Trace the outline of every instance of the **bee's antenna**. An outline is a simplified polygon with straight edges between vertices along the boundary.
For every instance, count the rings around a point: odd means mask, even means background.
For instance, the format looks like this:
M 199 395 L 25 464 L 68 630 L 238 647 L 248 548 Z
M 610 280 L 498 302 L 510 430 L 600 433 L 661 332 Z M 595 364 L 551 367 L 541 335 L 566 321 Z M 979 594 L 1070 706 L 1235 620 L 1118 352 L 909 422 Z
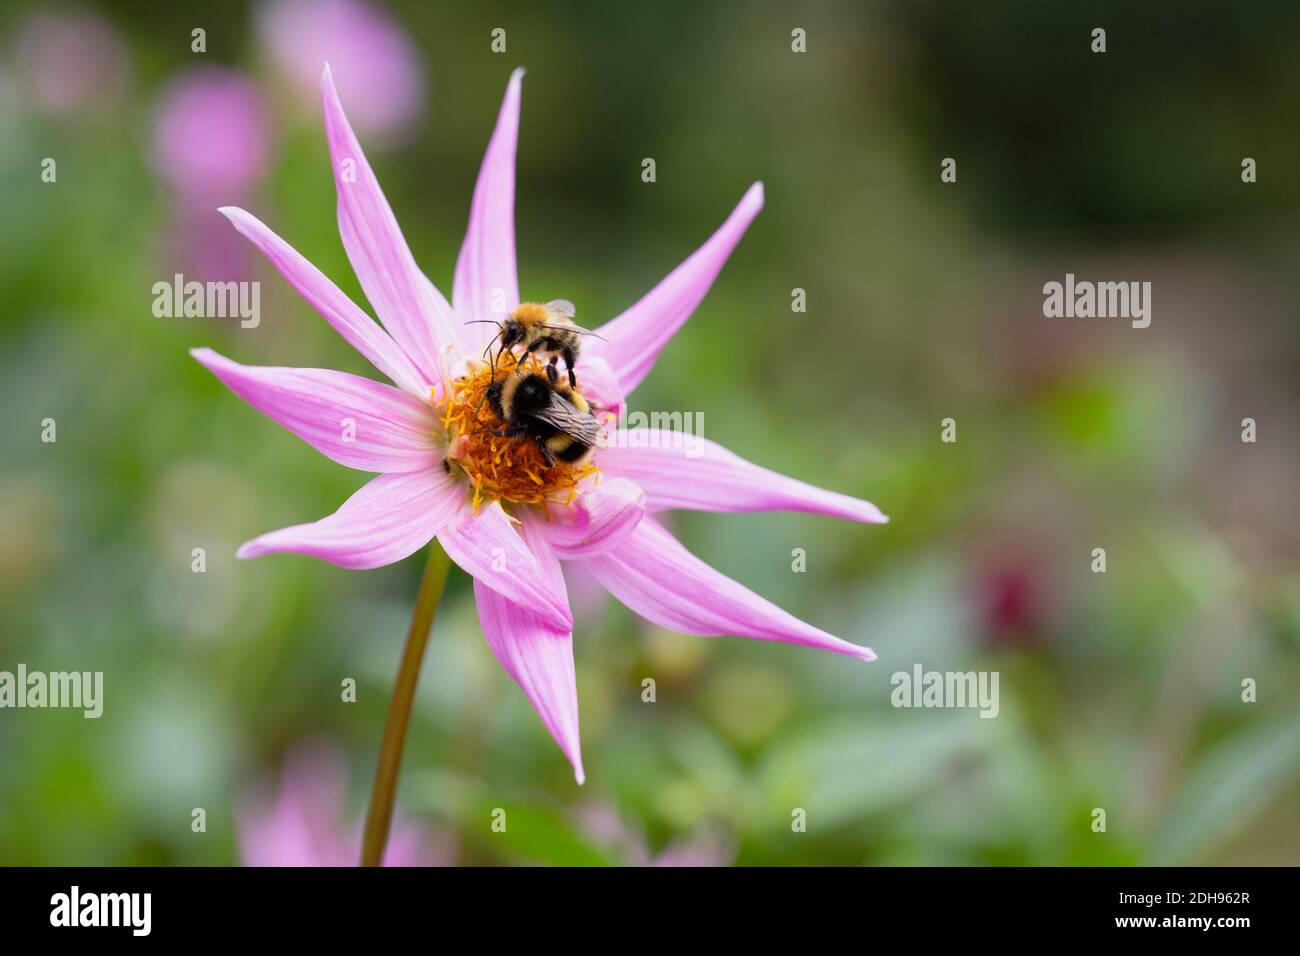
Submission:
M 501 323 L 496 320 L 467 320 L 462 324 L 493 324 L 500 325 Z
M 500 331 L 488 341 L 482 354 L 486 359 L 489 355 L 492 347 L 500 338 L 502 333 Z M 492 360 L 493 366 L 495 362 L 495 357 Z
M 499 330 L 497 334 L 486 344 L 483 355 L 490 357 L 490 367 L 491 371 L 489 388 L 495 382 L 495 364 L 497 355 L 491 352 L 492 345 L 499 340 L 504 330 Z M 487 388 L 486 387 L 475 410 L 475 418 L 477 418 L 482 405 L 486 397 Z M 476 320 L 479 321 L 489 321 L 487 320 Z

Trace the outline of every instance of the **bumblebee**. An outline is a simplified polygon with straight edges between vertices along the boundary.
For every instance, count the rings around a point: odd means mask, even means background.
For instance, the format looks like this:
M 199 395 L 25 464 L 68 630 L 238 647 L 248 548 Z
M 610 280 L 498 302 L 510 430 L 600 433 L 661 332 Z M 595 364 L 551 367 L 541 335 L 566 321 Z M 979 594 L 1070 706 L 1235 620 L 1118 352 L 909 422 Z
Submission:
M 554 365 L 547 365 L 545 373 L 510 374 L 488 386 L 486 397 L 492 409 L 506 426 L 496 431 L 496 435 L 529 437 L 537 444 L 549 468 L 557 462 L 577 464 L 587 457 L 600 439 L 600 427 L 587 400 L 569 386 L 560 382 Z
M 581 351 L 581 336 L 597 334 L 574 324 L 573 320 L 576 310 L 572 302 L 558 298 L 544 304 L 523 303 L 500 323 L 497 338 L 500 342 L 499 355 L 522 345 L 523 351 L 516 357 L 516 370 L 520 369 L 529 355 L 535 354 L 540 358 L 548 358 L 550 367 L 553 371 L 559 358 L 564 358 L 570 389 L 576 387 L 577 381 L 574 367 Z M 495 357 L 492 364 L 495 370 Z

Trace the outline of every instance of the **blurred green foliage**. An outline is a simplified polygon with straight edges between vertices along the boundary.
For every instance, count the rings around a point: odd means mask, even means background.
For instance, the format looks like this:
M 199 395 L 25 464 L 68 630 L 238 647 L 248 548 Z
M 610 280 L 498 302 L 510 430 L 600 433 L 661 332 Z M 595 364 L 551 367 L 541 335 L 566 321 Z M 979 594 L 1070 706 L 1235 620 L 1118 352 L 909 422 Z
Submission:
M 405 4 L 391 8 L 426 58 L 430 96 L 417 134 L 370 157 L 419 262 L 447 292 L 481 152 L 511 68 L 526 64 L 516 210 L 523 295 L 573 298 L 590 325 L 625 308 L 707 237 L 754 179 L 765 181 L 767 204 L 706 300 L 632 399 L 634 408 L 702 411 L 708 436 L 756 462 L 877 503 L 894 521 L 875 528 L 792 514 L 674 516 L 674 527 L 699 555 L 803 618 L 879 653 L 873 665 L 732 638 L 696 639 L 657 631 L 611 601 L 586 607 L 575 640 L 588 783 L 580 788 L 529 706 L 483 645 L 466 579 L 453 577 L 425 662 L 399 798 L 404 813 L 455 837 L 463 863 L 619 863 L 636 856 L 589 821 L 608 812 L 650 853 L 709 832 L 738 864 L 1300 863 L 1300 597 L 1296 419 L 1300 240 L 1297 113 L 1300 17 L 1295 4 L 874 4 Z M 166 237 L 175 209 L 148 161 L 150 119 L 159 86 L 200 59 L 246 69 L 272 103 L 273 165 L 246 205 L 362 303 L 339 240 L 320 116 L 274 93 L 240 3 L 102 5 L 132 55 L 125 100 L 93 118 L 42 115 L 1 71 L 0 364 L 0 668 L 104 670 L 104 717 L 61 711 L 0 711 L 0 864 L 237 863 L 233 807 L 301 739 L 326 737 L 347 748 L 354 771 L 349 809 L 359 819 L 421 560 L 362 574 L 294 556 L 235 562 L 241 540 L 331 512 L 361 481 L 244 406 L 186 355 L 205 344 L 244 362 L 371 370 L 261 262 L 263 325 L 153 317 L 151 285 L 181 268 Z M 1040 286 L 1069 272 L 1154 282 L 1154 325 L 1043 319 Z M 1000 671 L 1001 715 L 891 708 L 889 675 L 921 661 L 927 669 Z M 36 7 L 19 3 L 0 12 L 6 40 Z M 1108 27 L 1109 52 L 1088 54 L 1088 30 Z M 208 53 L 190 53 L 189 29 L 206 25 Z M 1240 183 L 1241 157 L 1259 160 L 1259 183 Z M 492 808 L 510 810 L 508 834 L 489 831 Z M 508 28 L 508 54 L 488 50 L 494 26 Z M 191 807 L 207 808 L 208 833 L 190 832 Z M 958 158 L 958 183 L 939 182 L 944 156 Z M 56 185 L 39 180 L 45 156 L 59 158 Z M 1258 419 L 1258 443 L 1239 441 L 1244 416 Z M 957 419 L 957 444 L 938 441 L 943 417 Z M 807 29 L 808 53 L 790 52 L 792 27 Z M 357 704 L 340 702 L 341 679 L 360 684 Z M 807 289 L 808 313 L 790 313 L 793 288 Z M 191 548 L 207 549 L 207 573 L 191 573 Z M 1094 547 L 1107 549 L 1107 573 L 1089 572 Z M 807 573 L 791 573 L 791 549 L 807 550 Z M 1241 702 L 1244 677 L 1258 680 L 1258 703 Z M 644 677 L 658 680 L 657 703 L 641 703 Z M 1091 832 L 1093 807 L 1107 809 L 1107 833 Z M 792 808 L 807 810 L 807 833 L 791 832 Z M 658 182 L 640 181 L 645 156 L 657 159 Z M 57 420 L 57 443 L 39 441 L 44 418 Z

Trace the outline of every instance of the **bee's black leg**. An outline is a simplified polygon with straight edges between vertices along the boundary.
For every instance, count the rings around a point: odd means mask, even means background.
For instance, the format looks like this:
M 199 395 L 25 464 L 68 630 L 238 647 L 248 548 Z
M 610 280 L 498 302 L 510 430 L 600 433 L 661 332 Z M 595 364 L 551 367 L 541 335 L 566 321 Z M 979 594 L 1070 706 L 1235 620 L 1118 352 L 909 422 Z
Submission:
M 576 357 L 573 352 L 572 348 L 565 347 L 562 353 L 565 361 L 569 382 L 571 388 L 577 388 L 576 376 L 574 368 Z
M 523 435 L 528 432 L 528 427 L 521 425 L 516 425 L 505 428 L 496 430 L 492 432 L 493 435 L 501 437 L 515 437 Z
M 537 446 L 541 452 L 548 468 L 552 466 L 556 463 L 555 455 L 547 445 L 543 441 L 538 441 Z
M 546 367 L 546 374 L 549 381 L 552 386 L 557 385 L 558 377 L 556 366 L 556 359 L 552 358 L 550 362 Z
M 517 361 L 516 368 L 516 372 L 522 372 L 522 368 L 525 361 L 538 350 L 544 347 L 546 339 L 540 339 L 526 348 L 524 352 Z

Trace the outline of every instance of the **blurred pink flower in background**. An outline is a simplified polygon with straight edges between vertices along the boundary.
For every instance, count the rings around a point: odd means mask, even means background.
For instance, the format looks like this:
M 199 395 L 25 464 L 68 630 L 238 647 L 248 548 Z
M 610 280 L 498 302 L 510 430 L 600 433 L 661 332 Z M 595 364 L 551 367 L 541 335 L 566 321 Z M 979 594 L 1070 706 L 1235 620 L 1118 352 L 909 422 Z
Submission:
M 623 857 L 628 865 L 658 867 L 725 867 L 733 865 L 736 855 L 735 845 L 720 833 L 705 826 L 686 838 L 669 843 L 657 854 L 652 853 L 645 838 L 628 827 L 614 807 L 606 804 L 595 804 L 581 808 L 577 817 L 581 828 L 593 840 Z
M 344 803 L 347 786 L 347 770 L 342 756 L 328 744 L 314 743 L 299 746 L 287 756 L 277 792 L 268 799 L 265 794 L 244 798 L 237 815 L 238 842 L 243 865 L 261 867 L 329 867 L 358 865 L 362 834 L 361 825 L 347 827 L 344 822 Z M 448 840 L 431 836 L 421 826 L 398 818 L 394 822 L 382 865 L 395 867 L 455 865 L 456 852 Z
M 321 67 L 328 62 L 339 76 L 353 78 L 350 84 L 340 83 L 340 94 L 355 128 L 375 141 L 395 141 L 412 126 L 424 106 L 426 77 L 422 57 L 401 26 L 384 10 L 362 0 L 273 0 L 259 9 L 256 31 L 274 69 L 293 89 L 304 109 L 316 115 Z
M 986 633 L 993 642 L 1006 645 L 1019 645 L 1033 642 L 1038 632 L 1038 620 L 1039 583 L 1033 569 L 1026 565 L 1008 564 L 986 569 L 983 576 L 981 597 L 985 616 Z
M 250 256 L 245 245 L 234 240 L 217 210 L 219 196 L 251 196 L 269 167 L 272 139 L 262 98 L 254 84 L 243 73 L 226 67 L 208 66 L 177 73 L 160 92 L 152 122 L 151 163 L 170 188 L 174 199 L 173 215 L 163 244 L 166 267 L 205 280 L 237 280 L 249 274 Z
M 982 639 L 991 646 L 1009 650 L 1025 650 L 1041 645 L 1049 635 L 1054 588 L 1053 579 L 1054 558 L 1042 544 L 1010 537 L 983 544 L 971 557 L 971 595 Z
M 218 197 L 245 196 L 259 183 L 269 164 L 270 136 L 262 100 L 255 86 L 243 73 L 226 67 L 203 67 L 178 74 L 165 87 L 159 97 L 153 124 L 152 157 L 154 166 L 183 202 L 215 206 Z
M 175 210 L 161 240 L 160 254 L 167 276 L 179 271 L 188 279 L 204 281 L 237 281 L 251 278 L 254 262 L 245 244 L 231 242 L 228 229 L 221 229 L 226 220 L 212 208 L 182 203 Z
M 90 113 L 109 108 L 122 101 L 130 80 L 130 51 L 120 33 L 98 12 L 83 6 L 36 12 L 16 30 L 9 50 L 17 83 L 27 104 L 40 111 L 63 115 Z
M 649 857 L 641 864 L 655 867 L 725 867 L 734 864 L 735 852 L 734 847 L 720 835 L 708 830 L 702 830 L 685 839 L 669 843 L 657 854 Z

